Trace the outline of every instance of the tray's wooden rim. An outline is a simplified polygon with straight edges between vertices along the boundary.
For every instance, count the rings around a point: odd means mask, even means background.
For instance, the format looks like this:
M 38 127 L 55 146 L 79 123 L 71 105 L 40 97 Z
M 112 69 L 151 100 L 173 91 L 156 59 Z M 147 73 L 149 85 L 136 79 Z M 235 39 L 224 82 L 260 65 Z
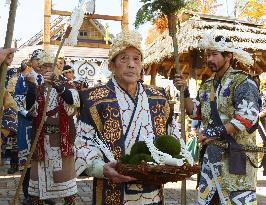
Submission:
M 175 182 L 184 180 L 190 177 L 195 174 L 199 173 L 200 169 L 200 165 L 184 165 L 179 167 L 175 166 L 167 165 L 153 165 L 145 163 L 146 162 L 137 165 L 133 165 L 125 164 L 118 162 L 117 167 L 117 171 L 121 174 L 131 176 L 136 178 L 138 183 L 139 182 L 147 184 L 164 184 L 170 182 Z

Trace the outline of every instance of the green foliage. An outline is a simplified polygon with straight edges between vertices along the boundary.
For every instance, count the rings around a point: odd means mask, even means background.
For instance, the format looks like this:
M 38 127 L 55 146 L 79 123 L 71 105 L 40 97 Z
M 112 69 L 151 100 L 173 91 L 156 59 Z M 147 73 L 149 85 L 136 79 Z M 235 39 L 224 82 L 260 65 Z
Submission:
M 133 156 L 139 154 L 146 154 L 151 155 L 151 154 L 145 142 L 143 141 L 139 141 L 135 143 L 132 147 L 130 152 L 130 156 Z
M 163 14 L 167 15 L 175 13 L 183 8 L 186 4 L 185 5 L 185 0 L 140 0 L 144 5 L 139 9 L 136 15 L 136 19 L 134 23 L 134 24 L 137 29 L 140 25 L 153 20 L 157 17 L 163 13 Z
M 174 155 L 173 157 L 177 159 L 180 159 L 185 158 L 183 156 L 179 154 L 180 155 Z
M 190 11 L 197 11 L 197 1 L 195 0 L 187 0 L 185 5 L 182 9 L 181 7 L 181 11 L 189 10 Z
M 173 136 L 168 135 L 164 135 L 157 138 L 154 143 L 155 147 L 156 147 L 161 151 L 165 153 L 167 153 L 171 155 L 172 156 L 178 156 L 180 154 L 181 148 L 180 141 L 176 138 Z
M 130 160 L 130 155 L 127 154 L 122 156 L 121 155 L 120 162 L 124 164 L 128 164 Z
M 133 156 L 132 155 L 129 161 L 129 164 L 135 164 L 133 165 L 139 164 L 143 161 L 148 162 L 154 162 L 154 161 L 151 156 L 151 155 L 146 154 L 143 153 L 137 154 Z
M 148 148 L 145 142 L 143 141 L 137 141 L 132 147 L 130 153 L 130 155 L 125 155 L 120 158 L 121 163 L 126 164 L 138 164 L 142 162 L 142 161 L 149 162 L 154 162 L 154 161 Z M 165 153 L 167 153 L 176 158 L 179 159 L 184 158 L 180 155 L 181 147 L 179 140 L 173 136 L 168 135 L 164 135 L 155 139 L 154 144 L 159 150 Z
M 182 159 L 183 158 L 184 159 L 184 163 L 188 163 L 188 160 L 186 158 L 185 160 L 183 156 L 179 154 L 180 155 L 177 155 L 171 156 L 177 159 Z

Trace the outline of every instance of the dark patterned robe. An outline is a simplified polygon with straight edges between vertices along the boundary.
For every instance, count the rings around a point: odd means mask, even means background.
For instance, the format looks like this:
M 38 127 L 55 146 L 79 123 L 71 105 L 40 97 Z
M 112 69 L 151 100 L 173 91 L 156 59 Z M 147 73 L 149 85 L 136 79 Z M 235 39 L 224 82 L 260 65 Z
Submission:
M 173 112 L 171 111 L 163 89 L 156 88 L 138 83 L 138 87 L 135 100 L 124 90 L 118 84 L 114 78 L 105 85 L 96 87 L 80 93 L 81 103 L 81 120 L 75 145 L 76 147 L 76 168 L 78 173 L 87 168 L 89 175 L 94 177 L 93 204 L 119 205 L 122 204 L 162 204 L 163 196 L 161 186 L 146 186 L 143 184 L 134 184 L 128 183 L 118 184 L 114 184 L 103 178 L 103 166 L 108 161 L 101 151 L 88 136 L 99 136 L 108 146 L 111 150 L 115 160 L 119 160 L 122 154 L 129 154 L 132 146 L 137 141 L 143 141 L 144 136 L 151 136 L 154 138 L 164 134 L 171 134 L 180 137 L 177 125 L 173 117 Z

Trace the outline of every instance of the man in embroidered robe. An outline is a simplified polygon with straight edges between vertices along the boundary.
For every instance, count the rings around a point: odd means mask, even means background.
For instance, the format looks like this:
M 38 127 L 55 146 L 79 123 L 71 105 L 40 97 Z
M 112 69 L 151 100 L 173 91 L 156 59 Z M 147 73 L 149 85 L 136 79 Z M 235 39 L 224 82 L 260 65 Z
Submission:
M 31 147 L 32 123 L 32 117 L 30 113 L 31 111 L 26 106 L 26 96 L 28 88 L 26 81 L 27 76 L 38 76 L 34 69 L 38 70 L 40 64 L 40 60 L 42 49 L 34 50 L 30 57 L 30 59 L 26 59 L 22 61 L 19 70 L 20 73 L 17 80 L 14 94 L 14 98 L 16 102 L 19 109 L 18 114 L 18 129 L 17 138 L 18 146 L 19 168 L 21 170 L 23 170 L 25 164 Z M 30 167 L 28 167 L 23 182 L 22 187 L 24 196 L 23 205 L 30 204 L 30 201 L 28 191 L 30 176 Z
M 113 205 L 162 204 L 164 198 L 161 186 L 140 184 L 134 183 L 133 178 L 119 174 L 115 169 L 117 161 L 120 159 L 121 155 L 129 154 L 133 144 L 138 141 L 144 141 L 144 138 L 150 137 L 153 139 L 164 134 L 171 134 L 179 138 L 180 136 L 176 122 L 173 117 L 173 112 L 170 108 L 163 89 L 153 87 L 144 85 L 139 81 L 140 77 L 143 55 L 141 47 L 141 36 L 136 32 L 129 31 L 120 33 L 114 41 L 109 53 L 109 57 L 110 69 L 114 76 L 104 85 L 99 86 L 80 92 L 81 102 L 81 119 L 75 143 L 76 151 L 76 167 L 78 175 L 87 167 L 87 174 L 94 177 L 93 188 L 93 204 Z M 112 150 L 110 150 L 116 161 L 109 162 L 108 157 L 103 154 L 93 139 L 98 136 Z M 183 140 L 181 140 L 182 149 L 190 162 L 192 157 L 186 150 L 185 145 Z
M 23 169 L 23 167 L 27 159 L 27 156 L 30 149 L 31 127 L 31 122 L 32 120 L 28 114 L 28 112 L 26 108 L 26 94 L 27 90 L 25 78 L 30 72 L 32 72 L 33 68 L 29 66 L 29 61 L 27 60 L 23 60 L 19 69 L 20 74 L 19 75 L 17 80 L 14 94 L 14 98 L 17 104 L 19 109 L 18 116 L 18 128 L 19 126 L 17 140 L 18 138 L 19 156 L 19 161 L 20 169 Z
M 32 137 L 35 138 L 40 125 L 44 109 L 47 92 L 47 85 L 49 82 L 52 86 L 44 125 L 38 140 L 37 146 L 32 160 L 29 187 L 29 194 L 31 197 L 31 202 L 34 204 L 43 204 L 43 200 L 55 198 L 64 198 L 66 205 L 70 205 L 75 204 L 75 200 L 77 191 L 76 180 L 76 176 L 74 164 L 74 158 L 73 145 L 75 133 L 75 128 L 72 117 L 75 113 L 78 106 L 79 108 L 79 99 L 78 92 L 74 89 L 68 88 L 53 74 L 51 70 L 54 59 L 51 55 L 41 50 L 40 59 L 41 61 L 39 70 L 36 70 L 36 74 L 27 78 L 28 88 L 26 98 L 26 105 L 33 119 L 33 132 Z
M 255 165 L 257 164 L 256 153 L 241 151 L 240 144 L 244 146 L 251 145 L 256 145 L 256 139 L 254 127 L 258 119 L 259 107 L 259 93 L 258 86 L 252 77 L 242 71 L 233 69 L 231 65 L 233 58 L 245 65 L 252 65 L 253 61 L 251 55 L 240 48 L 235 48 L 231 40 L 219 35 L 217 30 L 212 30 L 208 33 L 204 33 L 204 37 L 200 42 L 201 49 L 206 49 L 208 67 L 214 72 L 214 75 L 201 85 L 196 99 L 192 100 L 186 87 L 184 94 L 186 111 L 193 119 L 202 120 L 203 128 L 199 140 L 205 148 L 202 153 L 203 155 L 201 173 L 199 184 L 198 203 L 203 205 L 214 204 L 220 204 L 224 205 L 231 204 L 235 205 L 240 204 L 256 204 L 256 170 Z M 182 76 L 178 76 L 175 82 L 177 86 L 186 86 L 185 82 Z M 230 143 L 230 149 L 225 149 L 214 142 L 226 143 Z

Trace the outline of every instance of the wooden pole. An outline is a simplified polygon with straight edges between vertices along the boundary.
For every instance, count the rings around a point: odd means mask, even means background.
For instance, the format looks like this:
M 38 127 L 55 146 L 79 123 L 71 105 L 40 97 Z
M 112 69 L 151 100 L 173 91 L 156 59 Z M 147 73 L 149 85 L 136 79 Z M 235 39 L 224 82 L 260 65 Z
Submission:
M 177 32 L 177 17 L 175 13 L 167 15 L 168 23 L 169 34 L 172 38 L 174 51 L 175 64 L 176 74 L 180 75 L 181 74 L 180 69 L 179 58 L 178 49 L 177 36 L 176 38 Z M 180 90 L 180 109 L 181 115 L 180 113 L 181 131 L 181 136 L 186 143 L 185 126 L 185 114 L 184 95 L 184 87 L 181 87 Z M 182 181 L 181 192 L 181 205 L 186 205 L 186 180 L 184 180 Z
M 8 21 L 6 33 L 5 40 L 4 48 L 10 48 L 12 43 L 13 34 L 15 21 L 17 6 L 17 0 L 11 0 L 10 8 L 9 12 L 9 16 Z M 7 72 L 7 65 L 4 63 L 3 62 L 0 68 L 0 108 L 0 122 L 2 125 L 3 109 L 3 100 L 5 85 L 6 76 Z M 1 149 L 1 142 L 0 145 L 0 154 L 2 150 Z M 1 163 L 1 156 L 0 158 L 0 165 Z
M 155 86 L 156 85 L 156 81 L 157 69 L 157 65 L 153 64 L 151 67 L 150 74 L 151 76 L 150 85 L 154 85 Z
M 43 38 L 43 47 L 45 51 L 48 51 L 50 48 L 50 31 L 51 15 L 51 10 L 52 12 L 51 6 L 52 2 L 51 1 L 53 0 L 45 0 L 44 3 L 44 27 L 43 31 L 44 29 Z
M 109 20 L 116 21 L 122 21 L 122 16 L 115 16 L 109 15 L 93 14 L 85 14 L 85 16 L 86 18 L 95 19 Z M 52 9 L 51 13 L 52 15 L 67 16 L 71 16 L 72 13 L 69 11 L 56 10 Z
M 122 0 L 122 18 L 121 27 L 123 31 L 128 31 L 128 0 Z

